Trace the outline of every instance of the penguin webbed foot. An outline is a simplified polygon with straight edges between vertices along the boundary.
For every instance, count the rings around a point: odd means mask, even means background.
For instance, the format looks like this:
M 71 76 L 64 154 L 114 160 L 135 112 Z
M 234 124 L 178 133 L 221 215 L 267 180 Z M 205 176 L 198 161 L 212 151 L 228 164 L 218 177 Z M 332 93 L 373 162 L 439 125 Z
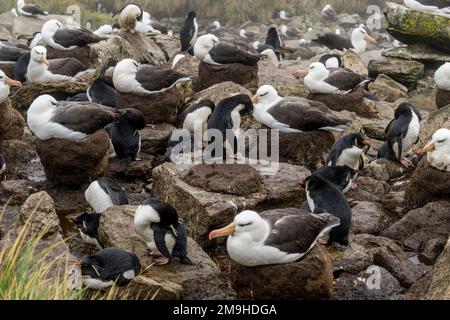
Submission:
M 170 262 L 170 258 L 164 257 L 165 256 L 160 256 L 156 259 L 155 260 L 155 265 L 160 265 L 158 266 L 166 265 Z
M 407 168 L 410 168 L 414 166 L 411 160 L 405 157 L 403 157 L 402 159 L 401 157 L 400 163 Z

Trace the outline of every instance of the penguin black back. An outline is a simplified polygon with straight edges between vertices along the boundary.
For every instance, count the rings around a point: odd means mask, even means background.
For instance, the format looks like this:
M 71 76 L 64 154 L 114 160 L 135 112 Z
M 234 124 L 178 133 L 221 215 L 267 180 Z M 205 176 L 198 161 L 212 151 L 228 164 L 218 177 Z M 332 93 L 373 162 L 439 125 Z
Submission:
M 99 76 L 93 81 L 91 85 L 88 89 L 87 93 L 90 98 L 92 102 L 98 103 L 109 107 L 118 108 L 118 94 L 114 87 L 111 80 L 107 77 L 105 77 L 105 73 L 108 68 L 116 65 L 116 61 L 113 59 L 109 59 L 107 63 L 106 63 L 101 67 Z
M 331 166 L 336 166 L 339 158 L 344 150 L 349 149 L 356 147 L 360 149 L 364 149 L 369 143 L 363 130 L 359 131 L 361 132 L 356 133 L 352 133 L 344 136 L 337 140 L 332 147 L 328 156 L 327 161 Z
M 192 46 L 191 41 L 195 35 L 196 32 L 195 27 L 194 19 L 196 18 L 196 14 L 194 11 L 190 11 L 192 12 L 189 12 L 186 20 L 183 26 L 180 31 L 180 35 L 181 49 L 182 52 L 187 51 Z
M 269 28 L 266 39 L 265 44 L 268 45 L 272 46 L 275 50 L 282 48 L 282 45 L 279 34 L 276 27 L 272 27 L 270 28 Z
M 32 55 L 28 52 L 20 57 L 17 61 L 15 65 L 14 72 L 14 79 L 23 83 L 26 82 L 26 75 L 31 56 Z
M 101 177 L 97 179 L 97 181 L 99 185 L 103 190 L 103 191 L 109 195 L 114 205 L 125 205 L 129 203 L 128 197 L 126 193 L 123 189 L 123 188 L 110 178 L 106 177 Z
M 342 61 L 340 55 L 334 54 L 326 54 L 322 56 L 321 56 L 319 60 L 319 62 L 326 66 L 327 61 L 332 58 L 336 58 L 338 62 L 338 67 L 339 69 L 342 65 Z
M 175 227 L 178 225 L 178 214 L 176 209 L 170 204 L 162 201 L 156 198 L 152 197 L 145 200 L 143 204 L 151 207 L 157 212 L 160 218 L 160 222 L 158 224 L 165 227 L 172 225 Z
M 213 113 L 215 108 L 215 104 L 210 100 L 209 99 L 205 99 L 193 104 L 187 108 L 182 112 L 178 118 L 177 126 L 178 128 L 182 128 L 185 120 L 187 116 L 188 115 L 202 108 L 207 108 L 211 109 L 211 114 Z
M 312 201 L 313 207 L 310 202 L 311 211 L 318 214 L 323 213 L 329 213 L 334 215 L 340 219 L 340 225 L 330 231 L 330 243 L 336 242 L 342 245 L 348 245 L 348 236 L 351 225 L 351 209 L 343 193 L 334 185 L 320 176 L 315 174 L 313 174 L 305 180 L 308 200 L 308 202 Z
M 356 177 L 357 172 L 348 166 L 344 165 L 342 166 L 332 166 L 324 167 L 320 168 L 312 174 L 317 175 L 330 182 L 334 185 L 340 190 L 344 190 L 350 186 L 352 180 Z

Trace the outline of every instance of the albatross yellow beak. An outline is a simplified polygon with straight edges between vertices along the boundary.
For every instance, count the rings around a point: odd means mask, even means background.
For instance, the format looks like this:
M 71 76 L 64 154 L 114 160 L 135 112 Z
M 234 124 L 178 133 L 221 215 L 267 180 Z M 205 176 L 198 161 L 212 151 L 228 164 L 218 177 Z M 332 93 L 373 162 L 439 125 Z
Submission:
M 5 84 L 9 85 L 10 86 L 22 87 L 22 83 L 19 81 L 13 80 L 5 76 Z
M 251 100 L 253 104 L 257 104 L 258 102 L 258 96 L 256 95 L 252 97 Z
M 41 58 L 41 62 L 47 65 L 48 67 L 49 65 L 49 63 L 45 56 L 42 56 Z
M 234 222 L 221 229 L 214 230 L 210 232 L 209 236 L 209 240 L 215 239 L 216 238 L 223 237 L 231 235 L 233 235 L 235 231 L 235 224 Z
M 308 73 L 309 72 L 308 69 L 300 69 L 295 71 L 294 70 L 293 75 L 298 78 L 302 78 L 306 76 Z
M 367 34 L 365 34 L 364 37 L 368 42 L 375 44 L 377 43 L 376 39 L 375 39 L 369 35 Z
M 417 152 L 417 156 L 422 156 L 426 154 L 434 151 L 435 150 L 435 146 L 434 142 L 430 142 L 422 149 Z

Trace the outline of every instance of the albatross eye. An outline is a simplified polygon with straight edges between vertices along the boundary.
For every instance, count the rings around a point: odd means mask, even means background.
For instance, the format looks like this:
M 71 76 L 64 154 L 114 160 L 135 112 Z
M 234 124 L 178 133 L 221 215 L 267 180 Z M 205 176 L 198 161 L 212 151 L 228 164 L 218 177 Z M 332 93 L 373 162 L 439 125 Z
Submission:
M 57 105 L 57 103 L 53 101 L 51 101 L 51 104 L 55 106 Z
M 248 222 L 250 223 L 243 223 L 237 225 L 240 227 L 244 227 L 248 226 L 252 224 L 252 222 Z
M 265 93 L 258 95 L 261 97 L 263 97 L 269 94 L 269 92 L 265 92 Z
M 442 139 L 444 140 L 438 140 L 437 143 L 442 143 L 446 141 L 446 139 Z

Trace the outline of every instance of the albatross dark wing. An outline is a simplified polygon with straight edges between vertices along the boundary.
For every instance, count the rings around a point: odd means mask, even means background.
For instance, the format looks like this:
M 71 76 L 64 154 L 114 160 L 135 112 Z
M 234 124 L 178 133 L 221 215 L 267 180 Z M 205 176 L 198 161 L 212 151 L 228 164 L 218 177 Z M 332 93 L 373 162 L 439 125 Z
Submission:
M 47 15 L 47 13 L 42 10 L 38 5 L 32 4 L 26 4 L 22 9 L 23 11 L 33 15 Z
M 311 131 L 326 127 L 333 127 L 341 125 L 345 125 L 349 123 L 349 120 L 339 118 L 330 111 L 323 103 L 309 100 L 302 98 L 284 98 L 281 102 L 268 110 L 268 113 L 280 122 L 288 125 L 292 128 L 304 131 Z
M 60 101 L 57 106 L 57 112 L 51 121 L 59 123 L 66 127 L 78 132 L 81 132 L 86 134 L 90 134 L 98 130 L 103 128 L 110 123 L 119 120 L 120 114 L 113 108 L 102 106 L 98 104 L 86 102 L 75 102 Z
M 334 34 L 326 34 L 321 36 L 320 36 L 315 40 L 313 40 L 313 42 L 321 44 L 329 48 L 330 49 L 336 49 L 341 51 L 345 49 L 349 49 L 353 48 L 353 46 L 350 39 L 346 37 Z
M 329 77 L 324 81 L 340 90 L 351 90 L 355 88 L 362 83 L 366 79 L 355 73 L 347 69 L 339 68 L 331 68 Z
M 162 69 L 158 67 L 154 66 L 146 65 L 141 65 L 138 70 L 136 75 L 136 79 L 146 90 L 151 91 L 159 91 L 170 87 L 174 84 L 179 80 L 183 78 L 187 78 L 189 77 L 173 70 L 169 69 Z
M 56 31 L 53 37 L 54 41 L 65 48 L 68 48 L 74 46 L 82 47 L 92 43 L 97 43 L 108 38 L 103 37 L 99 37 L 90 31 L 85 29 L 61 29 Z
M 291 254 L 306 254 L 312 247 L 323 230 L 339 223 L 339 219 L 334 218 L 330 215 L 318 216 L 320 215 L 313 215 L 302 210 L 293 208 L 282 210 L 275 210 L 261 213 L 261 216 L 269 222 L 271 226 L 270 234 L 264 243 L 265 245 L 275 247 L 284 252 Z
M 236 46 L 227 43 L 219 42 L 213 49 L 209 51 L 211 58 L 216 62 L 221 64 L 225 64 L 238 63 L 246 65 L 256 65 L 261 58 L 261 55 L 258 53 L 253 53 L 243 50 Z
M 4 44 L 0 46 L 0 61 L 16 61 L 23 55 L 29 52 L 29 51 L 24 49 L 13 46 L 9 46 L 9 45 Z
M 126 192 L 116 183 L 112 180 L 108 178 L 102 177 L 97 180 L 100 186 L 110 197 L 114 205 L 125 205 L 129 203 Z
M 80 61 L 74 58 L 62 58 L 58 59 L 53 59 L 49 60 L 49 71 L 55 74 L 59 74 L 73 77 L 74 76 L 78 73 L 87 69 L 87 67 L 83 65 Z

